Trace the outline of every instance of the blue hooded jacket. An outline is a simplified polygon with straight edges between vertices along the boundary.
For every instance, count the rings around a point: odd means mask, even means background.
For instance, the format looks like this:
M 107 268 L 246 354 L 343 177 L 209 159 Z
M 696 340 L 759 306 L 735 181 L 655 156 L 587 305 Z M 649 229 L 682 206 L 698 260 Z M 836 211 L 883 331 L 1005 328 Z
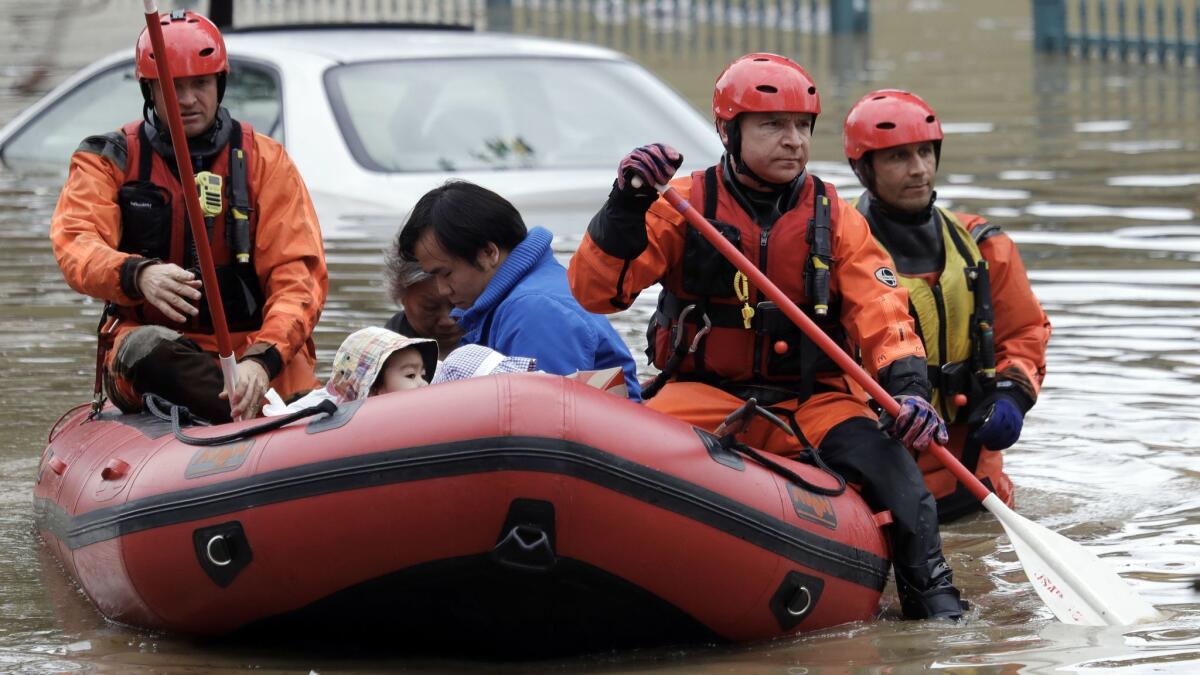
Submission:
M 631 400 L 641 401 L 635 363 L 628 348 L 605 317 L 585 311 L 572 295 L 564 267 L 554 259 L 551 246 L 552 234 L 543 227 L 534 227 L 520 244 L 511 250 L 482 293 L 470 308 L 451 312 L 466 331 L 462 342 L 487 346 L 506 355 L 537 358 L 537 368 L 549 373 L 565 375 L 581 370 L 595 370 L 618 366 L 622 368 Z

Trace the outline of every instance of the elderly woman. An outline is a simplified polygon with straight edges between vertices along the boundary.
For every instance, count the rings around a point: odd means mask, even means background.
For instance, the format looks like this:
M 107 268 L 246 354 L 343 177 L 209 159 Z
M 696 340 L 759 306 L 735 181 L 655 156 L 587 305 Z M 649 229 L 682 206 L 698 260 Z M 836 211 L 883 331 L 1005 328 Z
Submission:
M 437 341 L 441 359 L 445 358 L 449 352 L 459 345 L 463 332 L 457 322 L 450 316 L 451 304 L 448 299 L 439 294 L 436 280 L 416 263 L 403 260 L 398 254 L 397 246 L 393 246 L 387 253 L 385 265 L 385 276 L 391 297 L 403 309 L 395 314 L 384 327 L 405 336 L 429 338 Z

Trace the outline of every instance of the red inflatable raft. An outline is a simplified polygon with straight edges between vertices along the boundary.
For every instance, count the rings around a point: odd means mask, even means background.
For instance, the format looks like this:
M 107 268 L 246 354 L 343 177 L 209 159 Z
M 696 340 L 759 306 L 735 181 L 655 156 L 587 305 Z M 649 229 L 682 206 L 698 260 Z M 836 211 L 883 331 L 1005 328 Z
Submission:
M 186 444 L 175 438 L 171 424 L 149 415 L 120 415 L 110 408 L 91 421 L 86 407 L 75 408 L 55 425 L 40 463 L 34 492 L 36 521 L 45 541 L 105 617 L 122 624 L 189 634 L 218 635 L 259 630 L 377 631 L 425 649 L 447 644 L 455 649 L 549 654 L 654 644 L 758 641 L 873 617 L 889 571 L 884 538 L 874 516 L 852 490 L 831 498 L 809 490 L 744 455 L 721 446 L 715 436 L 599 390 L 553 376 L 510 375 L 476 379 L 381 396 L 257 436 L 207 448 Z M 833 485 L 830 477 L 808 464 L 775 460 L 814 485 Z M 263 423 L 258 421 L 184 429 L 189 436 L 215 437 Z

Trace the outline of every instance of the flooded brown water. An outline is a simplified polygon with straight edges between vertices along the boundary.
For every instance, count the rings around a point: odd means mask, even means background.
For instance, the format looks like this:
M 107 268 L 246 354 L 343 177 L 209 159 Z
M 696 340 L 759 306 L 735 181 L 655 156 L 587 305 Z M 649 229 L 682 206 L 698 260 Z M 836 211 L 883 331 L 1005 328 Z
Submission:
M 534 670 L 640 672 L 913 672 L 936 668 L 956 672 L 1200 672 L 1200 594 L 1190 587 L 1200 575 L 1200 130 L 1200 69 L 1034 58 L 1028 3 L 975 0 L 874 0 L 871 38 L 856 44 L 834 43 L 826 36 L 794 35 L 789 52 L 809 68 L 821 89 L 825 111 L 816 128 L 813 170 L 849 194 L 857 191 L 840 155 L 840 119 L 862 93 L 884 85 L 912 88 L 936 106 L 947 127 L 938 199 L 998 221 L 1020 242 L 1035 288 L 1054 324 L 1046 385 L 1019 444 L 1007 453 L 1020 513 L 1089 546 L 1166 614 L 1160 623 L 1123 629 L 1069 627 L 1055 621 L 1032 591 L 999 524 L 982 514 L 944 528 L 949 560 L 974 611 L 962 625 L 899 622 L 896 607 L 886 607 L 883 619 L 764 645 L 620 653 L 535 664 L 495 664 L 339 654 L 335 644 L 314 655 L 205 644 L 108 625 L 62 574 L 33 531 L 30 494 L 38 456 L 54 418 L 89 395 L 97 305 L 69 291 L 54 262 L 45 233 L 62 178 L 0 174 L 0 484 L 0 671 L 187 672 L 211 671 Z M 130 9 L 97 2 L 25 3 L 0 0 L 0 124 L 73 69 L 127 42 Z M 317 335 L 323 362 L 349 330 L 383 321 L 393 310 L 383 293 L 379 272 L 381 241 L 330 239 L 332 293 Z M 676 51 L 640 42 L 632 53 L 704 110 L 715 73 L 731 57 L 758 46 L 759 34 L 746 31 L 712 49 Z M 636 353 L 643 347 L 642 328 L 653 298 L 647 297 L 614 321 Z M 59 9 L 94 8 L 96 15 L 63 14 Z M 558 241 L 565 257 L 576 240 Z M 49 37 L 66 20 L 69 32 Z

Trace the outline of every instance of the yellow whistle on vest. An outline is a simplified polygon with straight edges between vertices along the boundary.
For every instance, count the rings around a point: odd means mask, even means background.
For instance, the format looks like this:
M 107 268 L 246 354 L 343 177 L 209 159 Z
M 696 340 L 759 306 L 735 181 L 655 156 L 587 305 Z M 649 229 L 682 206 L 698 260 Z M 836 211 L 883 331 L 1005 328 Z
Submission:
M 741 309 L 741 314 L 744 324 L 744 328 L 748 330 L 752 328 L 752 322 L 755 315 L 755 310 L 749 303 L 749 289 L 748 278 L 741 272 L 737 272 L 734 277 L 733 284 L 736 298 L 744 303 Z
M 752 326 L 752 321 L 755 314 L 755 309 L 748 304 L 744 304 L 741 310 L 741 314 L 744 322 L 744 327 L 749 330 Z

